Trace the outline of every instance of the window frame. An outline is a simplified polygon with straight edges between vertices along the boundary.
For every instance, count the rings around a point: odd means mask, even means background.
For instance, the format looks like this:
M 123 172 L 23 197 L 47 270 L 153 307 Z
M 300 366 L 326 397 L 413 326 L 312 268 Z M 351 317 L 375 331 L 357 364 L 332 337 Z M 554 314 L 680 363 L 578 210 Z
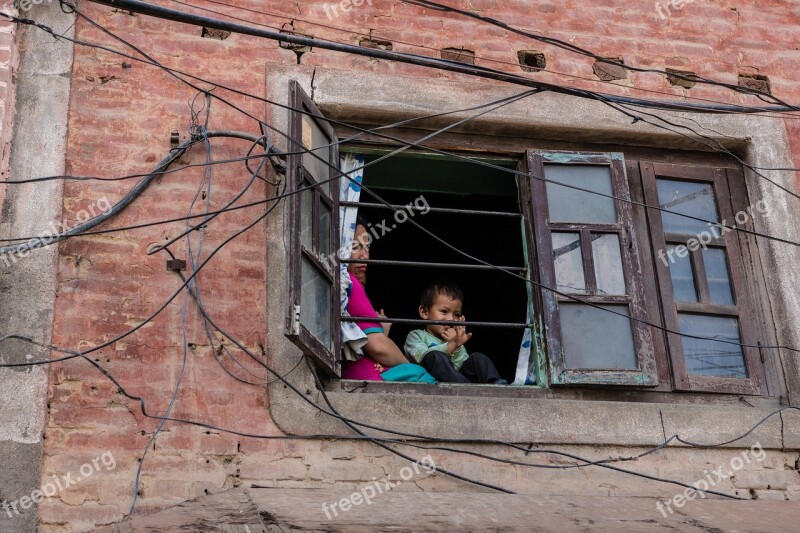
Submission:
M 763 395 L 767 393 L 763 362 L 756 348 L 744 349 L 749 378 L 721 378 L 694 376 L 689 379 L 684 369 L 675 365 L 676 355 L 675 342 L 681 343 L 679 335 L 665 333 L 658 327 L 679 330 L 666 322 L 668 314 L 662 280 L 671 285 L 668 270 L 660 273 L 656 253 L 664 244 L 657 238 L 659 232 L 653 228 L 653 221 L 660 224 L 660 211 L 615 200 L 618 213 L 626 213 L 619 236 L 627 241 L 628 253 L 623 253 L 623 262 L 627 265 L 631 259 L 637 264 L 625 267 L 641 280 L 632 284 L 626 274 L 626 284 L 636 297 L 641 314 L 636 317 L 655 324 L 651 326 L 631 320 L 638 362 L 646 358 L 647 382 L 632 380 L 625 382 L 626 373 L 639 377 L 642 371 L 622 372 L 622 376 L 593 369 L 582 372 L 566 372 L 575 379 L 564 383 L 553 380 L 555 361 L 549 337 L 545 351 L 548 382 L 544 386 L 553 391 L 566 385 L 616 388 L 631 388 L 669 392 L 711 392 L 723 394 Z M 531 161 L 531 154 L 559 154 L 550 159 L 543 157 L 536 175 L 542 175 L 544 162 L 563 163 L 566 154 L 573 154 L 575 164 L 611 164 L 614 181 L 614 195 L 650 205 L 659 205 L 653 199 L 655 180 L 647 174 L 648 165 L 683 168 L 695 176 L 705 175 L 712 166 L 697 162 L 681 165 L 647 161 L 638 153 L 627 159 L 622 153 L 564 150 L 526 150 L 523 154 L 497 151 L 507 157 L 519 157 L 521 171 L 537 168 Z M 527 256 L 531 265 L 540 264 L 552 250 L 552 246 L 542 246 L 539 232 L 542 227 L 537 215 L 547 210 L 536 204 L 546 198 L 545 185 L 541 179 L 518 179 L 518 184 L 527 248 Z M 731 269 L 731 277 L 738 306 L 743 306 L 739 316 L 761 316 L 747 296 L 751 289 L 743 268 L 736 268 L 743 259 L 737 231 L 726 235 L 729 241 L 727 258 Z M 726 180 L 717 186 L 734 191 L 734 179 L 743 180 L 743 174 L 737 169 L 713 166 Z M 554 316 L 545 310 L 546 289 L 539 289 L 533 292 L 533 306 L 542 310 L 542 317 Z M 759 326 L 740 319 L 742 340 L 755 338 Z M 721 219 L 731 220 L 732 206 L 721 202 L 715 188 Z M 531 271 L 534 280 L 551 287 L 536 268 Z M 735 184 L 737 193 L 741 198 L 744 182 Z M 642 281 L 651 278 L 659 282 L 654 284 Z M 640 343 L 637 338 L 650 339 Z M 675 371 L 684 371 L 684 376 Z
M 684 303 L 675 301 L 669 267 L 662 261 L 654 260 L 664 326 L 671 331 L 680 331 L 678 312 L 735 317 L 738 321 L 741 344 L 756 345 L 761 332 L 756 331 L 756 313 L 753 307 L 753 280 L 748 278 L 739 241 L 739 232 L 730 231 L 708 243 L 725 249 L 731 286 L 735 304 L 731 307 L 702 302 L 708 299 L 708 290 L 704 274 L 702 248 L 690 252 L 699 303 Z M 741 194 L 733 195 L 730 189 L 740 190 L 733 182 L 744 179 L 742 173 L 730 168 L 690 166 L 658 162 L 638 161 L 645 201 L 649 205 L 660 205 L 656 187 L 658 178 L 692 182 L 703 182 L 711 184 L 720 222 L 725 221 L 726 225 L 735 225 L 733 213 L 743 211 L 745 207 Z M 687 373 L 681 337 L 674 333 L 666 333 L 674 390 L 755 395 L 761 395 L 766 389 L 765 374 L 760 349 L 752 347 L 743 347 L 743 358 L 748 374 L 748 378 L 732 378 L 692 375 Z M 665 234 L 660 210 L 647 208 L 648 226 L 653 258 L 658 257 L 658 250 L 665 250 L 668 244 L 681 243 L 681 235 Z
M 627 295 L 623 296 L 608 296 L 571 294 L 572 298 L 566 298 L 544 288 L 538 288 L 541 316 L 545 326 L 546 352 L 549 368 L 549 386 L 581 385 L 655 387 L 659 386 L 659 376 L 656 361 L 656 350 L 650 326 L 643 322 L 652 321 L 646 303 L 642 273 L 642 258 L 634 229 L 636 225 L 632 206 L 629 202 L 614 200 L 618 221 L 613 224 L 592 224 L 550 223 L 545 183 L 544 179 L 544 164 L 587 165 L 608 166 L 611 174 L 613 196 L 630 200 L 629 184 L 626 174 L 623 154 L 580 151 L 555 151 L 527 150 L 525 158 L 531 176 L 529 180 L 532 198 L 530 215 L 534 230 L 531 245 L 535 248 L 538 265 L 539 282 L 545 287 L 557 287 L 552 249 L 552 232 L 557 231 L 579 232 L 581 237 L 582 265 L 590 294 L 595 287 L 594 272 L 590 232 L 617 234 L 621 245 L 621 256 Z M 562 339 L 558 305 L 560 301 L 584 301 L 596 304 L 627 304 L 631 318 L 630 323 L 637 366 L 636 370 L 567 369 L 561 348 Z
M 310 148 L 304 140 L 303 119 L 309 116 L 331 142 L 328 153 L 329 157 L 328 178 L 332 177 L 339 167 L 338 136 L 316 105 L 295 80 L 289 80 L 289 127 L 290 149 L 287 158 L 287 245 L 287 303 L 284 334 L 306 354 L 317 360 L 326 371 L 337 377 L 341 376 L 339 311 L 340 305 L 340 282 L 338 250 L 339 246 L 339 181 L 334 179 L 323 184 L 304 166 L 302 148 Z M 329 323 L 331 339 L 331 350 L 302 323 L 300 308 L 302 300 L 302 259 L 307 260 L 316 271 L 322 274 L 331 287 L 331 310 Z M 311 250 L 305 246 L 301 239 L 302 195 L 301 188 L 309 185 L 312 192 L 312 237 Z M 328 231 L 329 250 L 320 250 L 321 233 L 320 228 L 321 208 L 324 203 L 330 210 L 331 216 Z M 319 259 L 324 255 L 331 259 L 332 265 Z

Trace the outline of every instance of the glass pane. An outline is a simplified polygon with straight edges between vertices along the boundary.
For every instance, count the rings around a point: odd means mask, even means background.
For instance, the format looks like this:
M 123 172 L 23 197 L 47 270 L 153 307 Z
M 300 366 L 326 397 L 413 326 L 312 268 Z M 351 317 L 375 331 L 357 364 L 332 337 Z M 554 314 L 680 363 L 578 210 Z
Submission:
M 331 314 L 331 284 L 307 259 L 303 258 L 301 272 L 301 305 L 300 320 L 302 325 L 324 345 L 329 349 L 332 349 Z
M 667 254 L 663 256 L 662 260 L 670 259 L 669 268 L 674 296 L 675 301 L 692 302 L 697 302 L 698 300 L 692 265 L 690 256 L 687 252 L 684 257 L 679 257 L 675 252 L 676 246 L 667 246 Z
M 313 213 L 313 204 L 314 196 L 313 189 L 305 189 L 300 194 L 300 216 L 301 222 L 300 232 L 301 244 L 309 250 L 312 250 Z M 300 187 L 305 187 L 309 185 L 303 182 Z
M 330 147 L 331 141 L 323 131 L 312 118 L 307 115 L 303 115 L 302 120 L 302 142 L 304 147 L 312 150 L 314 154 L 322 158 L 322 161 L 309 153 L 304 153 L 302 157 L 302 163 L 306 170 L 319 182 L 327 180 L 330 176 L 330 168 L 327 163 L 330 161 Z
M 734 300 L 732 292 L 725 250 L 721 248 L 707 248 L 703 250 L 703 256 L 711 302 L 715 304 L 726 305 L 734 305 Z
M 546 187 L 549 215 L 549 220 L 553 222 L 598 223 L 616 223 L 616 213 L 613 199 L 547 182 Z M 544 164 L 545 179 L 574 186 L 608 195 L 613 195 L 612 183 L 610 170 L 609 166 L 549 164 Z
M 689 374 L 723 377 L 747 378 L 742 347 L 736 345 L 707 340 L 685 337 L 681 337 L 686 368 Z M 737 319 L 733 318 L 717 316 L 696 315 L 679 313 L 679 320 L 681 333 L 718 339 L 737 343 L 741 343 Z
M 657 179 L 657 186 L 659 206 L 674 212 L 692 216 L 713 222 L 718 222 L 718 218 L 712 185 L 708 183 L 679 181 L 663 179 Z M 696 235 L 710 231 L 707 223 L 687 218 L 678 214 L 669 213 L 662 211 L 661 215 L 665 233 L 678 233 Z
M 631 323 L 629 319 L 604 311 L 606 309 L 629 315 L 627 305 L 604 305 L 599 309 L 582 304 L 560 302 L 559 306 L 560 322 L 565 368 L 572 369 L 637 369 L 637 364 L 634 349 Z
M 331 211 L 324 202 L 320 202 L 320 223 L 319 227 L 320 235 L 320 252 L 324 254 L 329 254 L 332 252 L 331 245 Z
M 603 234 L 599 235 L 592 235 L 592 245 L 595 271 L 598 293 L 603 294 L 624 295 L 626 291 L 619 238 L 617 234 Z
M 553 233 L 552 236 L 554 261 L 556 278 L 556 289 L 563 292 L 576 293 L 586 293 L 584 274 L 581 251 L 580 237 L 579 233 Z

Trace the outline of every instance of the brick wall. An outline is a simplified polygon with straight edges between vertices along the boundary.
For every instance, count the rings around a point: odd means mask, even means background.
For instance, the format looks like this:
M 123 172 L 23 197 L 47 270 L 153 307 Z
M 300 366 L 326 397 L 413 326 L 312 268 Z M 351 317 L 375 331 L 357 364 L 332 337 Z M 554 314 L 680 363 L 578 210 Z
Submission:
M 550 35 L 642 67 L 675 68 L 735 84 L 742 71 L 769 76 L 773 92 L 792 102 L 800 101 L 799 3 L 744 0 L 734 8 L 699 0 L 663 20 L 653 4 L 622 1 L 478 1 L 469 5 L 503 21 Z M 131 504 L 137 458 L 157 426 L 87 362 L 77 359 L 51 366 L 43 484 L 110 451 L 116 468 L 103 468 L 40 505 L 43 531 L 81 530 L 120 520 Z M 341 481 L 343 489 L 398 472 L 405 464 L 372 446 L 335 442 L 308 442 L 241 438 L 195 427 L 167 424 L 145 461 L 138 512 L 146 513 L 244 483 L 313 487 Z M 276 5 L 237 0 L 230 4 L 294 17 L 296 31 L 353 43 L 374 29 L 373 39 L 392 40 L 394 49 L 432 55 L 446 47 L 474 50 L 477 63 L 518 73 L 517 51 L 543 51 L 549 71 L 526 74 L 537 79 L 641 97 L 679 98 L 685 95 L 728 102 L 757 103 L 724 90 L 698 85 L 689 89 L 674 86 L 657 74 L 631 74 L 611 87 L 600 84 L 592 69 L 593 61 L 454 16 L 440 14 L 394 1 L 378 1 L 329 19 L 320 1 Z M 104 52 L 79 46 L 75 50 L 67 161 L 69 174 L 115 176 L 147 172 L 168 152 L 170 131 L 187 131 L 192 90 L 161 71 Z M 140 323 L 180 285 L 177 277 L 164 269 L 165 255 L 144 255 L 148 247 L 177 234 L 181 223 L 71 240 L 62 246 L 53 343 L 85 350 Z M 203 37 L 200 29 L 129 14 L 82 2 L 83 11 L 169 65 L 259 95 L 264 94 L 266 61 L 296 62 L 296 55 L 272 42 L 236 35 L 221 39 Z M 263 224 L 228 245 L 199 276 L 203 297 L 212 316 L 257 353 L 270 324 L 265 324 L 266 283 L 283 283 L 283 273 L 266 272 Z M 270 419 L 264 387 L 244 386 L 224 374 L 210 349 L 195 309 L 188 312 L 188 364 L 172 416 L 204 421 L 245 432 L 281 435 Z M 132 394 L 144 398 L 149 413 L 163 414 L 180 369 L 182 354 L 180 297 L 153 322 L 113 346 L 93 354 Z M 596 469 L 536 470 L 435 455 L 436 463 L 522 492 L 672 496 L 674 488 Z M 184 216 L 202 171 L 193 169 L 163 177 L 113 223 L 120 226 Z M 750 463 L 721 489 L 751 492 L 758 497 L 798 498 L 797 453 L 771 451 L 768 461 Z M 703 470 L 727 463 L 738 451 L 669 450 L 638 462 L 635 470 L 691 481 L 704 478 Z M 425 77 L 452 76 L 445 73 L 315 49 L 302 55 L 302 64 Z M 130 189 L 134 180 L 65 184 L 65 218 L 105 198 L 113 202 Z M 218 207 L 241 188 L 246 174 L 240 165 L 215 166 L 212 204 Z M 258 209 L 225 214 L 208 227 L 205 253 L 258 214 Z M 258 131 L 252 121 L 214 101 L 211 110 L 211 128 Z M 403 485 L 402 490 L 471 490 L 439 475 Z M 214 142 L 214 159 L 240 156 L 247 143 L 232 140 Z M 123 48 L 80 19 L 75 37 Z M 232 102 L 258 117 L 265 116 L 262 103 L 226 93 Z M 277 25 L 287 20 L 231 9 L 226 10 L 253 23 Z M 598 457 L 637 451 L 586 447 L 570 448 L 572 452 Z M 797 161 L 800 167 L 800 126 L 792 119 L 787 121 Z M 274 191 L 260 182 L 241 201 L 255 201 Z M 203 151 L 195 148 L 182 163 L 202 163 Z M 298 19 L 347 28 L 347 32 L 313 26 Z M 530 456 L 531 461 L 555 462 L 557 458 Z M 219 11 L 227 8 L 200 1 L 200 5 Z M 260 368 L 245 363 L 249 370 L 261 376 Z M 503 456 L 506 450 L 483 450 Z

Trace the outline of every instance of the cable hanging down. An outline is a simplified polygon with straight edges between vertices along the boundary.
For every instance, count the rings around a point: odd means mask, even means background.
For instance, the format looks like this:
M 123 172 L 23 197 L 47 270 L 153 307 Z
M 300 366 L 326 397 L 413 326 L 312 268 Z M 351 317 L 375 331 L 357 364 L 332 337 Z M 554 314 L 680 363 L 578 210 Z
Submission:
M 184 288 L 190 292 L 192 291 L 192 283 L 186 282 L 186 280 L 184 280 L 184 285 L 183 283 L 182 289 Z M 193 273 L 193 278 L 199 270 L 208 262 L 206 261 L 204 262 L 198 266 L 197 270 Z M 365 436 L 367 440 L 378 440 L 378 439 L 373 437 L 367 436 Z M 303 397 L 302 394 L 300 394 L 300 391 L 295 391 L 296 394 L 299 394 Z M 377 429 L 381 429 L 382 431 L 386 431 L 385 428 L 375 428 Z M 240 235 L 244 230 L 241 232 L 237 232 L 236 236 Z M 86 359 L 84 354 L 83 353 L 79 354 Z M 246 228 L 244 229 L 246 230 L 253 226 L 251 225 Z M 338 176 L 337 176 L 334 178 L 331 179 L 337 179 L 340 177 Z M 730 495 L 728 495 L 720 494 L 722 495 L 730 497 Z M 396 453 L 392 450 L 388 450 L 391 451 L 394 453 Z M 275 205 L 277 205 L 277 201 L 276 200 Z M 337 414 L 339 414 L 334 411 L 336 410 L 332 411 Z M 216 253 L 217 249 L 213 252 Z M 331 405 L 331 409 L 333 410 L 333 408 Z M 291 437 L 286 437 L 289 438 L 293 438 Z M 326 400 L 327 402 L 327 398 L 326 396 Z M 466 453 L 468 452 L 464 452 L 462 453 Z M 225 241 L 228 242 L 230 241 Z M 683 442 L 685 441 L 680 441 Z M 273 205 L 272 207 L 274 207 Z M 225 244 L 224 242 L 223 244 Z M 96 364 L 95 366 L 97 366 Z M 272 371 L 271 369 L 270 371 Z M 166 419 L 165 417 L 164 419 Z M 468 479 L 467 481 L 469 481 Z M 486 486 L 485 484 L 484 486 Z M 209 258 L 210 260 L 210 257 Z M 324 395 L 324 392 L 323 393 Z

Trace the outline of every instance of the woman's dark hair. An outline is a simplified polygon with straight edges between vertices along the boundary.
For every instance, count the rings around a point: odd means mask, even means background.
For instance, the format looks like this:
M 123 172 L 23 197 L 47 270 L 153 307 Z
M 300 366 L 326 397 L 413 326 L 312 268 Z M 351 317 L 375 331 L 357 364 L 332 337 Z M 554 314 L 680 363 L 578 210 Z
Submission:
M 436 281 L 429 284 L 422 292 L 420 298 L 420 305 L 426 309 L 430 309 L 435 301 L 437 295 L 445 295 L 455 300 L 464 301 L 463 293 L 457 285 L 448 281 Z
M 368 222 L 365 217 L 361 214 L 358 214 L 356 220 L 356 226 L 360 225 L 364 226 L 365 230 L 368 226 Z

